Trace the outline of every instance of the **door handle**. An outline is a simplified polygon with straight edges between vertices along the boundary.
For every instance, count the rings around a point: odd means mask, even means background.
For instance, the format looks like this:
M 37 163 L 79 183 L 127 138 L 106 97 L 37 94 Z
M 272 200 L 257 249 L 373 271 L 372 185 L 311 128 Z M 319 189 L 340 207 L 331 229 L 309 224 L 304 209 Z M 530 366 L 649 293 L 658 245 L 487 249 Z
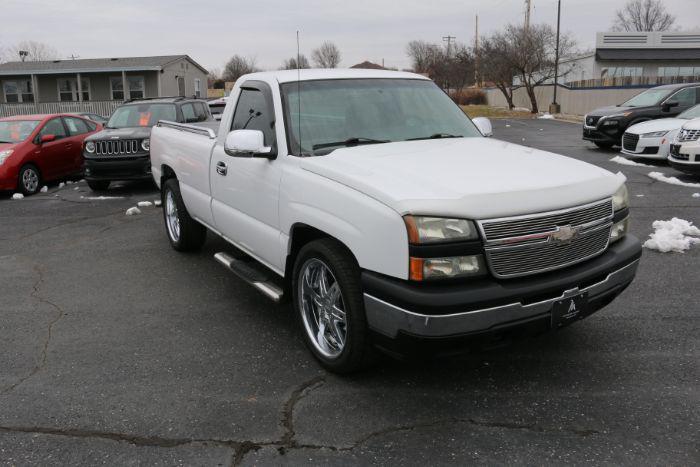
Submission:
M 220 161 L 220 162 L 217 163 L 216 167 L 216 171 L 219 175 L 226 176 L 227 174 L 227 167 L 225 163 Z

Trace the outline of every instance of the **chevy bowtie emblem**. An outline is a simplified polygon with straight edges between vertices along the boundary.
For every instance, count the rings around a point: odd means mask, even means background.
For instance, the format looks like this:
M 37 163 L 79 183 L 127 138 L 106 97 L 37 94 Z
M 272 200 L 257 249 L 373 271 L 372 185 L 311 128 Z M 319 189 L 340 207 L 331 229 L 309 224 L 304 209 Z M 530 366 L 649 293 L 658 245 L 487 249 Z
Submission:
M 563 226 L 557 227 L 556 231 L 550 234 L 549 238 L 551 242 L 562 244 L 569 243 L 578 236 L 579 232 L 577 228 L 570 225 Z

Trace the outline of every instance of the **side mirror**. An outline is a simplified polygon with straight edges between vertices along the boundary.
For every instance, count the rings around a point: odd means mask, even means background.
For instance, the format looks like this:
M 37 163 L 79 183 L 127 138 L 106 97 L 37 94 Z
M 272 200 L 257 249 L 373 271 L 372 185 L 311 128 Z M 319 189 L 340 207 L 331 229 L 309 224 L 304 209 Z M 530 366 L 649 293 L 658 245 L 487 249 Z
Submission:
M 493 133 L 492 125 L 489 119 L 484 117 L 477 117 L 471 120 L 483 135 L 483 136 L 488 137 L 492 137 Z
M 42 144 L 54 141 L 56 138 L 57 137 L 53 134 L 45 134 L 47 135 L 42 135 L 40 139 L 40 143 Z
M 264 146 L 264 136 L 262 131 L 256 130 L 243 129 L 231 131 L 226 137 L 224 145 L 224 149 L 227 154 L 234 157 L 253 157 L 274 158 L 272 148 Z
M 670 101 L 668 102 L 664 102 L 662 106 L 662 111 L 665 112 L 669 112 L 671 108 L 676 107 L 679 105 L 679 102 L 675 101 Z

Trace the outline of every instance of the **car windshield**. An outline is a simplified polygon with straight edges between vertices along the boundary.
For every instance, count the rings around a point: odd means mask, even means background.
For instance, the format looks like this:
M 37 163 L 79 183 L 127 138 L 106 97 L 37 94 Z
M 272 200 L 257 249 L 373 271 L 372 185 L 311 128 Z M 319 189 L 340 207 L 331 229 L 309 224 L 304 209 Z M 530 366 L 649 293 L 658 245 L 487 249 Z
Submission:
M 472 137 L 481 136 L 480 132 L 459 107 L 431 81 L 414 79 L 341 79 L 284 83 L 281 87 L 291 153 L 309 155 L 323 155 L 345 146 L 448 137 Z M 299 146 L 301 126 L 301 152 Z
M 38 120 L 13 120 L 11 121 L 0 121 L 0 143 L 19 143 L 26 140 L 41 122 Z
M 142 104 L 132 104 L 123 106 L 115 110 L 105 127 L 110 128 L 147 127 L 152 127 L 160 120 L 177 121 L 177 116 L 175 104 L 151 103 L 144 103 Z
M 635 107 L 653 106 L 659 103 L 675 90 L 663 89 L 650 89 L 639 94 L 620 105 L 622 106 Z
M 685 119 L 689 119 L 700 118 L 700 105 L 696 105 L 678 115 L 677 119 L 678 118 Z

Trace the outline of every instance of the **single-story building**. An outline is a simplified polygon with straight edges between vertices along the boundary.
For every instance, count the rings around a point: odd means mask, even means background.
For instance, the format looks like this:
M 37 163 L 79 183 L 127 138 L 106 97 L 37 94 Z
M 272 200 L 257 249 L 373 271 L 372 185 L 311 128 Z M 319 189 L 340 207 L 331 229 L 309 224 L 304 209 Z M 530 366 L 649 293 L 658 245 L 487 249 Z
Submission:
M 125 100 L 144 97 L 189 96 L 207 97 L 207 70 L 187 55 L 109 58 L 11 62 L 0 64 L 0 116 L 33 113 L 71 112 L 84 111 L 107 115 Z

